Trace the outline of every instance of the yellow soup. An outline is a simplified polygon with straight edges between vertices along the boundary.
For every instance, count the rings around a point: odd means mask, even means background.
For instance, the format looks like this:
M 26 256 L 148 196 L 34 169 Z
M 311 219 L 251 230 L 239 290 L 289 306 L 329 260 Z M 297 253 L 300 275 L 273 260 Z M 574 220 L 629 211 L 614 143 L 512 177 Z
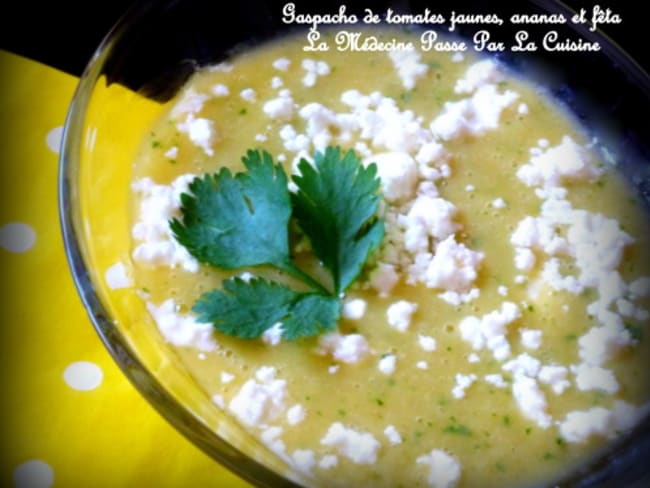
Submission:
M 226 63 L 196 72 L 146 137 L 134 167 L 133 258 L 138 289 L 160 331 L 210 398 L 298 471 L 306 484 L 317 486 L 433 487 L 511 487 L 553 482 L 581 467 L 644 417 L 650 397 L 648 318 L 650 283 L 647 218 L 641 204 L 573 119 L 533 82 L 517 78 L 492 59 L 438 52 L 303 52 L 304 39 L 289 38 L 240 53 Z M 258 339 L 231 338 L 197 322 L 191 308 L 202 293 L 220 287 L 224 277 L 259 275 L 282 280 L 287 278 L 270 269 L 247 269 L 225 272 L 198 263 L 172 238 L 167 221 L 179 215 L 180 197 L 193 177 L 225 168 L 243 172 L 241 157 L 251 148 L 265 149 L 291 173 L 301 158 L 309 159 L 329 145 L 354 150 L 365 163 L 376 162 L 383 196 L 380 212 L 386 227 L 385 238 L 345 297 L 337 331 L 293 342 L 280 339 L 278 324 Z M 309 242 L 299 241 L 294 252 L 308 255 Z M 311 272 L 318 273 L 318 263 L 304 261 Z

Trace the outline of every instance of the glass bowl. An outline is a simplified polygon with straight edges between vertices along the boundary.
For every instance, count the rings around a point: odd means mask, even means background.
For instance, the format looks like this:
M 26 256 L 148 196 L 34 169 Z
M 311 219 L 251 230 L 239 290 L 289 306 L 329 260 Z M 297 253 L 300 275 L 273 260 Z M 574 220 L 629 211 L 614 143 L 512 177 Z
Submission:
M 207 394 L 195 383 L 152 324 L 142 302 L 133 288 L 111 289 L 104 272 L 118 261 L 126 265 L 125 275 L 130 276 L 129 187 L 133 157 L 144 132 L 161 113 L 165 104 L 197 68 L 222 61 L 242 47 L 254 45 L 292 30 L 306 30 L 304 26 L 289 26 L 281 21 L 284 2 L 251 0 L 232 2 L 160 0 L 140 3 L 131 9 L 104 39 L 81 77 L 66 120 L 60 164 L 59 189 L 60 218 L 69 265 L 79 293 L 98 334 L 120 368 L 147 400 L 179 431 L 218 462 L 257 486 L 300 486 L 301 477 L 259 443 L 211 401 Z M 596 53 L 501 53 L 497 55 L 517 73 L 543 73 L 548 90 L 563 103 L 624 162 L 621 170 L 647 202 L 650 191 L 648 172 L 650 157 L 650 126 L 637 115 L 650 113 L 650 81 L 647 74 L 609 39 L 586 28 L 567 25 L 556 30 L 600 42 L 602 50 Z M 567 487 L 650 486 L 650 423 L 648 419 L 606 455 L 561 484 Z M 457 10 L 510 14 L 515 11 L 571 13 L 562 3 L 540 0 L 514 6 L 495 5 L 489 2 L 371 2 L 374 11 L 384 11 L 391 5 L 399 11 L 420 13 L 427 7 L 445 13 Z M 311 12 L 337 12 L 339 3 L 325 2 Z M 346 2 L 348 11 L 363 14 L 366 2 Z M 504 38 L 512 37 L 515 29 L 499 29 Z M 474 28 L 462 28 L 457 34 L 470 37 Z

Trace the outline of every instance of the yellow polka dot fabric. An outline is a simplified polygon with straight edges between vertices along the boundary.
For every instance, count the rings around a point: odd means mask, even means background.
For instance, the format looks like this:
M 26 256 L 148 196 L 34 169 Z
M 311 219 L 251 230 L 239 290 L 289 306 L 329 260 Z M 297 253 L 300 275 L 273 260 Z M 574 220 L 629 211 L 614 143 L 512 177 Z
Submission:
M 0 365 L 2 378 L 0 400 L 0 486 L 27 488 L 62 487 L 245 487 L 250 486 L 211 459 L 173 429 L 140 395 L 119 370 L 97 336 L 78 296 L 69 272 L 60 231 L 57 204 L 58 151 L 65 115 L 78 79 L 29 60 L 0 50 L 0 268 L 1 300 L 0 313 Z

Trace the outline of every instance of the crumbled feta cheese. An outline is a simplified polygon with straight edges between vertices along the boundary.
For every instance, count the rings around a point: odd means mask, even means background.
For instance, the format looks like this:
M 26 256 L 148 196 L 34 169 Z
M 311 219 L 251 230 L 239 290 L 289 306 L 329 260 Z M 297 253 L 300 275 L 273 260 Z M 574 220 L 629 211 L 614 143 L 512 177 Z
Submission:
M 330 469 L 337 466 L 338 464 L 338 457 L 335 455 L 327 454 L 322 457 L 318 464 L 318 466 L 322 469 Z
M 393 303 L 387 308 L 387 319 L 390 326 L 401 332 L 405 332 L 409 328 L 413 314 L 417 311 L 418 306 L 417 303 L 405 301 L 406 300 L 400 300 Z
M 438 294 L 437 296 L 444 301 L 450 305 L 457 306 L 463 303 L 468 303 L 473 300 L 480 296 L 480 290 L 477 288 L 472 288 L 469 292 L 465 293 L 460 293 L 453 291 L 449 291 Z
M 296 425 L 304 420 L 306 416 L 305 410 L 303 406 L 299 404 L 295 404 L 287 410 L 286 416 L 288 424 L 293 426 Z
M 626 346 L 633 344 L 633 340 L 629 332 L 624 326 L 618 316 L 613 314 L 614 316 L 612 321 L 604 325 L 596 325 L 578 339 L 579 352 L 579 356 L 582 361 L 588 364 L 598 366 L 603 364 L 610 359 L 621 349 Z
M 221 380 L 222 383 L 225 384 L 229 383 L 233 381 L 235 377 L 234 375 L 224 371 L 222 371 L 220 376 Z
M 503 93 L 499 93 L 496 86 L 492 84 L 486 84 L 479 87 L 475 92 L 472 97 L 453 102 L 446 102 L 441 113 L 430 123 L 430 128 L 434 135 L 446 141 L 462 136 L 480 136 L 485 134 L 488 130 L 492 130 L 498 127 L 502 111 L 513 103 L 520 96 L 513 91 L 508 90 Z
M 547 404 L 545 396 L 539 387 L 536 380 L 523 374 L 515 374 L 512 386 L 512 392 L 518 406 L 523 415 L 534 422 L 543 429 L 548 428 L 552 423 L 552 417 L 546 412 Z
M 286 380 L 275 379 L 276 369 L 270 366 L 263 366 L 256 371 L 255 377 L 245 382 L 238 392 L 231 400 L 228 406 L 229 410 L 234 414 L 239 421 L 248 426 L 259 426 L 265 422 L 273 420 L 278 417 L 284 407 L 284 400 L 286 393 Z
M 418 361 L 416 364 L 416 368 L 423 370 L 427 370 L 428 368 L 428 363 L 425 361 Z
M 330 332 L 319 337 L 319 348 L 321 353 L 331 354 L 334 359 L 346 363 L 354 363 L 358 362 L 366 356 L 369 351 L 369 346 L 364 336 L 360 334 L 351 334 L 343 335 L 337 332 Z
M 179 100 L 172 109 L 170 115 L 171 119 L 177 118 L 185 114 L 195 114 L 201 111 L 205 102 L 209 97 L 205 94 L 200 94 L 191 89 L 185 91 Z
M 223 409 L 225 408 L 225 401 L 223 396 L 218 394 L 216 394 L 212 396 L 212 402 L 220 408 Z
M 465 60 L 464 56 L 462 52 L 454 52 L 451 56 L 451 61 L 455 63 L 459 63 Z
M 527 271 L 531 270 L 534 266 L 536 261 L 535 255 L 531 249 L 526 247 L 515 247 L 515 266 L 518 270 Z
M 508 386 L 508 383 L 506 382 L 501 374 L 487 374 L 484 378 L 486 382 L 493 385 L 494 386 L 500 388 L 504 388 Z
M 506 337 L 506 326 L 522 316 L 520 310 L 514 302 L 504 302 L 499 310 L 492 311 L 480 318 L 473 316 L 469 316 L 462 319 L 459 325 L 461 336 L 464 340 L 470 343 L 475 350 L 479 350 L 486 347 L 492 351 L 495 359 L 502 360 L 510 355 L 510 347 Z
M 507 205 L 504 199 L 500 197 L 495 199 L 491 202 L 491 206 L 494 208 L 499 209 L 505 208 Z
M 429 472 L 427 478 L 428 485 L 433 488 L 455 488 L 461 475 L 461 467 L 459 462 L 455 457 L 440 449 L 433 449 L 430 453 L 420 456 L 416 460 L 416 464 L 423 464 L 429 466 Z
M 570 386 L 570 382 L 567 379 L 568 370 L 565 366 L 555 365 L 543 365 L 539 371 L 537 378 L 540 382 L 549 385 L 555 394 L 561 394 Z
M 342 317 L 351 320 L 358 320 L 362 318 L 365 314 L 367 307 L 367 302 L 362 299 L 358 298 L 356 299 L 348 300 L 343 303 L 342 310 Z
M 456 399 L 460 399 L 465 397 L 465 393 L 466 389 L 474 383 L 478 378 L 475 374 L 471 374 L 467 375 L 459 373 L 455 375 L 455 385 L 452 390 L 452 394 Z
M 285 58 L 279 58 L 273 61 L 272 66 L 276 69 L 280 71 L 287 71 L 291 63 L 289 59 Z
M 291 455 L 292 460 L 295 467 L 300 471 L 307 474 L 310 474 L 311 470 L 316 464 L 315 454 L 314 451 L 306 449 L 299 449 L 294 451 Z
M 112 290 L 120 289 L 125 288 L 132 286 L 132 281 L 127 273 L 127 269 L 121 261 L 118 261 L 107 269 L 104 276 L 107 286 Z
M 378 368 L 383 374 L 388 375 L 392 374 L 395 370 L 396 366 L 396 356 L 393 354 L 387 354 L 381 358 L 378 364 Z
M 230 93 L 229 88 L 224 84 L 216 84 L 212 86 L 211 90 L 212 94 L 218 97 L 225 97 L 229 95 Z
M 593 180 L 602 174 L 602 170 L 595 166 L 587 149 L 579 145 L 569 136 L 565 136 L 559 145 L 548 148 L 540 154 L 531 158 L 530 163 L 521 166 L 517 172 L 517 177 L 528 186 L 553 187 L 558 186 L 562 181 L 581 180 Z
M 524 353 L 505 363 L 501 368 L 505 371 L 512 372 L 515 376 L 522 375 L 532 378 L 536 377 L 540 371 L 541 365 L 540 361 L 526 353 Z
M 517 108 L 517 113 L 520 115 L 525 115 L 529 113 L 529 108 L 527 104 L 522 102 L 522 103 L 519 104 Z
M 541 346 L 542 338 L 542 330 L 522 328 L 519 331 L 522 345 L 529 349 L 537 349 Z
M 582 411 L 578 410 L 569 412 L 566 416 L 564 420 L 559 422 L 559 430 L 560 434 L 565 441 L 572 443 L 581 443 L 585 441 L 593 435 L 608 436 L 611 431 L 612 414 L 608 409 L 601 407 L 592 407 L 591 409 Z
M 389 425 L 382 431 L 392 445 L 397 445 L 402 443 L 402 438 L 398 431 L 393 425 Z
M 281 322 L 277 322 L 263 332 L 262 337 L 263 342 L 272 346 L 276 346 L 281 342 L 283 331 L 282 324 Z
M 611 395 L 617 393 L 619 389 L 619 385 L 613 372 L 604 368 L 584 363 L 582 363 L 577 366 L 571 368 L 575 376 L 575 380 L 577 388 L 582 391 L 599 390 Z
M 393 152 L 375 154 L 363 164 L 374 162 L 377 167 L 377 172 L 381 182 L 383 193 L 383 197 L 390 202 L 394 202 L 403 201 L 410 198 L 414 195 L 416 185 L 418 177 L 418 169 L 416 161 L 406 152 Z
M 214 329 L 211 324 L 198 322 L 194 316 L 189 314 L 182 314 L 178 312 L 178 307 L 173 299 L 167 299 L 157 307 L 154 303 L 146 302 L 147 309 L 156 323 L 158 329 L 166 341 L 176 346 L 193 347 L 202 351 L 212 351 L 216 349 L 217 344 L 213 336 Z
M 279 437 L 283 434 L 283 429 L 278 426 L 271 426 L 264 429 L 261 434 L 260 437 L 264 445 L 266 445 L 269 449 L 280 457 L 284 458 L 285 449 L 285 445 L 283 441 Z
M 358 431 L 352 428 L 347 427 L 338 422 L 331 424 L 326 434 L 320 441 L 321 445 L 336 447 L 339 453 L 357 464 L 374 464 L 377 459 L 377 452 L 380 447 L 380 444 L 371 433 Z
M 244 100 L 253 103 L 255 102 L 257 97 L 256 92 L 254 89 L 250 88 L 244 88 L 240 93 L 240 97 Z
M 650 277 L 644 276 L 632 281 L 629 285 L 629 291 L 633 298 L 638 298 L 650 296 Z
M 176 146 L 172 146 L 163 154 L 166 158 L 174 160 L 178 157 L 178 147 Z
M 403 222 L 405 227 L 404 244 L 405 249 L 411 252 L 425 252 L 429 249 L 429 237 L 441 240 L 446 239 L 457 231 L 460 226 L 452 221 L 457 212 L 456 208 L 452 203 L 445 199 L 423 195 L 418 195 L 413 201 L 412 205 Z
M 435 351 L 437 346 L 437 342 L 436 342 L 435 338 L 429 336 L 419 335 L 418 336 L 418 342 L 420 347 L 425 351 Z
M 503 285 L 499 285 L 497 289 L 497 293 L 502 296 L 507 296 L 509 291 L 507 287 Z
M 217 136 L 213 121 L 205 118 L 196 118 L 190 113 L 184 121 L 176 125 L 179 131 L 187 134 L 191 142 L 202 149 L 206 155 L 211 156 L 215 154 L 212 148 Z
M 302 80 L 303 85 L 307 87 L 313 87 L 316 83 L 318 77 L 326 75 L 330 73 L 330 68 L 328 64 L 323 61 L 317 61 L 310 59 L 304 59 L 301 64 L 302 67 L 306 72 Z
M 487 84 L 496 84 L 504 80 L 504 76 L 495 62 L 491 59 L 485 59 L 471 65 L 467 70 L 463 78 L 457 79 L 454 90 L 457 94 L 471 94 L 478 88 Z
M 396 271 L 394 265 L 380 262 L 369 274 L 369 283 L 371 287 L 378 291 L 380 296 L 388 296 L 393 288 L 399 280 L 399 276 Z
M 467 358 L 468 362 L 471 363 L 476 363 L 480 362 L 480 357 L 475 353 L 470 353 Z
M 281 77 L 276 76 L 272 78 L 270 83 L 272 88 L 275 89 L 277 89 L 283 86 L 285 84 L 284 83 Z
M 294 108 L 294 101 L 291 95 L 284 96 L 280 95 L 281 96 L 271 99 L 264 103 L 263 108 L 263 112 L 272 119 L 283 121 L 287 121 L 292 120 Z
M 420 62 L 421 54 L 415 49 L 403 49 L 399 50 L 388 51 L 388 54 L 400 78 L 405 89 L 410 90 L 414 88 L 417 80 L 426 74 L 428 70 L 428 65 Z
M 469 192 L 473 192 L 476 189 L 474 185 L 470 184 L 469 184 L 465 186 L 465 191 Z
M 442 288 L 453 291 L 466 292 L 477 277 L 478 273 L 478 268 L 484 257 L 483 253 L 471 250 L 462 243 L 457 243 L 452 235 L 436 245 L 435 253 L 426 270 L 423 280 L 427 287 L 434 288 Z

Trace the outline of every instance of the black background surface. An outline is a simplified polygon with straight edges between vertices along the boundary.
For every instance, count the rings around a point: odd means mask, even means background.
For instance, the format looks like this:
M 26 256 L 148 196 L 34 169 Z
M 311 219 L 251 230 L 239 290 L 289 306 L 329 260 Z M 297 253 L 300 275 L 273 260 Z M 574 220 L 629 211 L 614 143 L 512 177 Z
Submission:
M 38 60 L 72 74 L 79 75 L 97 46 L 113 25 L 133 2 L 125 0 L 111 0 L 95 2 L 74 2 L 70 0 L 58 0 L 30 2 L 17 0 L 4 4 L 0 16 L 0 48 Z M 566 0 L 565 4 L 576 10 L 585 7 L 589 12 L 596 3 L 604 8 L 610 8 L 621 15 L 623 22 L 617 25 L 611 24 L 602 27 L 602 31 L 627 51 L 646 71 L 650 71 L 649 39 L 650 23 L 640 8 L 641 2 L 630 0 Z M 333 13 L 338 5 L 345 4 L 345 0 L 319 1 L 318 6 L 332 5 Z M 311 3 L 299 0 L 293 0 L 302 11 L 309 12 Z M 511 4 L 520 6 L 526 2 L 494 2 L 495 5 Z M 431 0 L 430 7 L 435 10 L 437 0 Z M 372 6 L 372 1 L 368 0 L 368 5 Z

